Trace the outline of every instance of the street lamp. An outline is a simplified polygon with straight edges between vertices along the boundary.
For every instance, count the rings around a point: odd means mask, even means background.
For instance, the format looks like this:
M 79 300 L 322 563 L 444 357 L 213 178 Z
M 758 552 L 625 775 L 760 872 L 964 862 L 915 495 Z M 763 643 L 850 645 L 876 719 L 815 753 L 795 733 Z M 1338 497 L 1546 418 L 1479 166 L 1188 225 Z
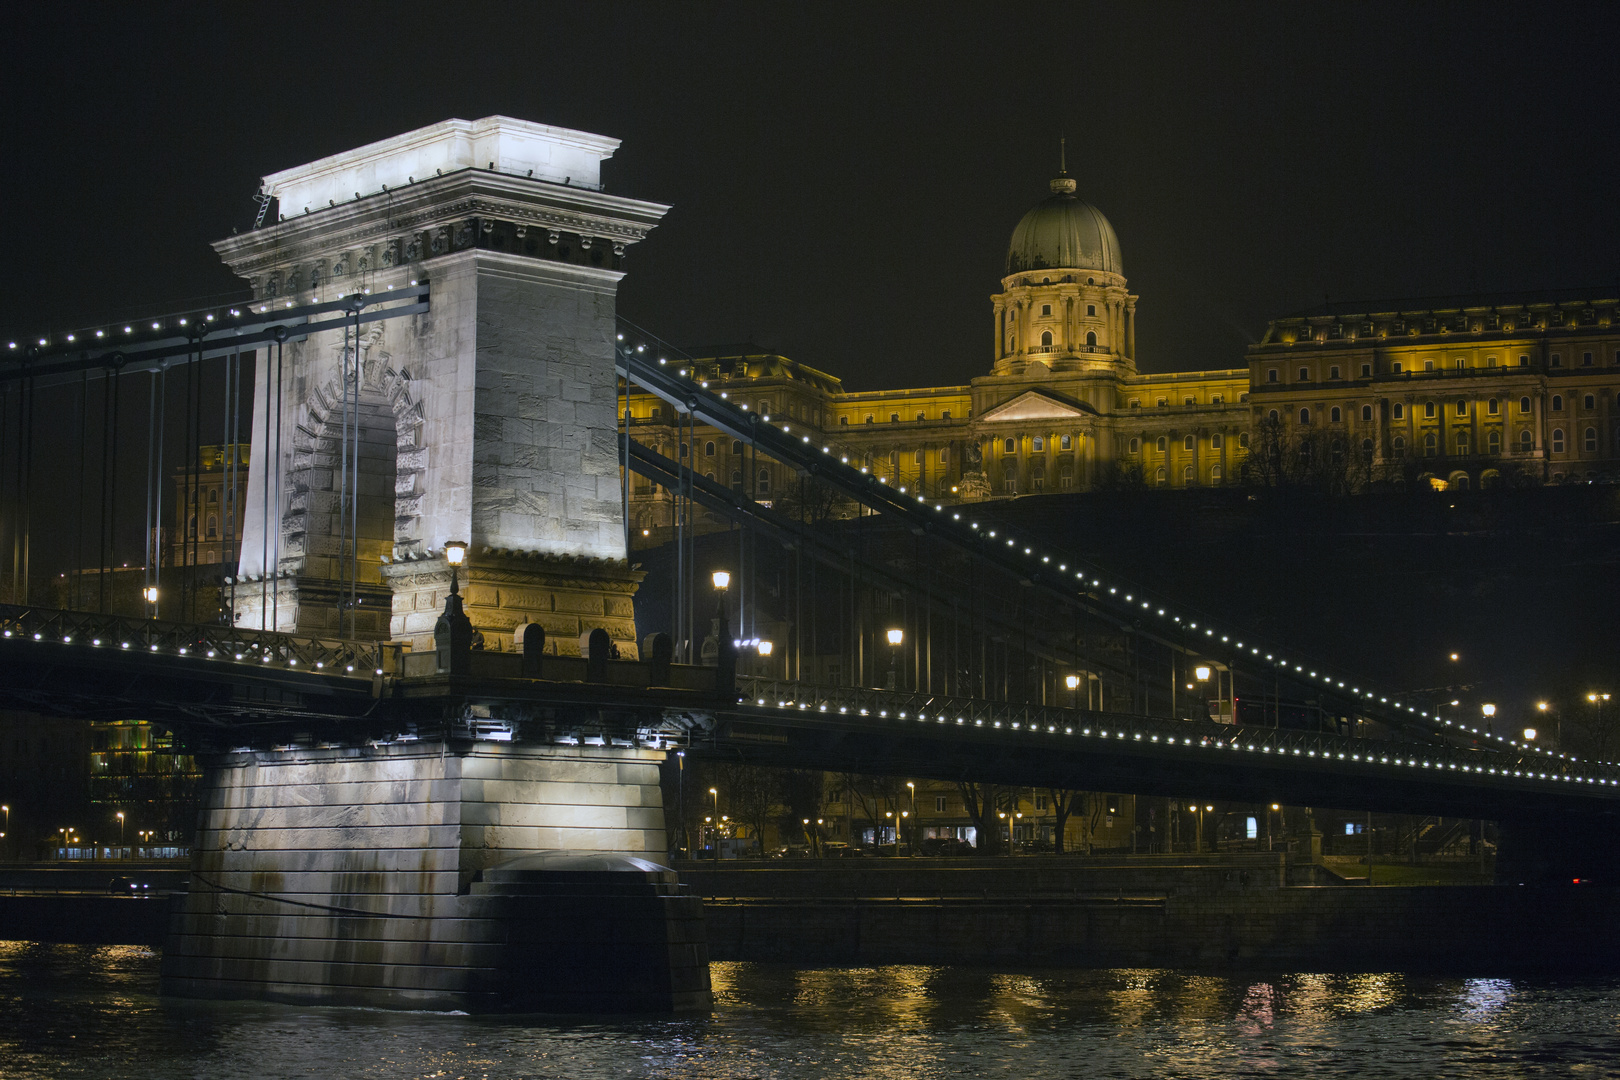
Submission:
M 157 605 L 159 598 L 159 591 L 156 585 L 144 587 L 142 595 L 148 606 L 150 618 L 156 620 L 158 613 Z
M 720 681 L 730 687 L 734 682 L 736 657 L 736 647 L 731 638 L 726 600 L 731 578 L 730 571 L 718 570 L 711 573 L 711 581 L 716 594 L 716 661 L 720 674 Z
M 904 640 L 904 631 L 900 628 L 889 628 L 886 633 L 887 640 L 890 647 L 891 663 L 887 681 L 887 689 L 894 691 L 897 687 L 897 676 L 896 672 L 899 648 Z
M 720 817 L 718 807 L 718 793 L 717 788 L 712 787 L 708 790 L 714 801 L 714 817 L 717 821 Z M 720 846 L 717 834 L 714 838 L 714 858 L 717 863 L 720 858 Z
M 910 800 L 910 811 L 909 816 L 914 829 L 916 820 L 915 808 L 916 804 L 915 800 L 916 794 L 914 782 L 908 781 L 906 785 L 908 789 Z M 916 850 L 915 835 L 911 836 L 910 853 L 912 857 L 916 857 Z
M 123 844 L 125 835 L 125 812 L 117 812 L 115 815 L 118 821 L 120 829 L 120 847 Z
M 691 858 L 689 838 L 686 828 L 684 813 L 684 764 L 685 750 L 676 750 L 678 778 L 678 820 L 680 824 L 680 839 L 683 847 L 687 849 L 687 857 Z
M 1537 736 L 1537 730 L 1533 727 L 1525 727 L 1522 733 L 1523 738 L 1527 743 L 1535 740 Z
M 1484 716 L 1487 727 L 1487 734 L 1494 734 L 1494 730 L 1492 721 L 1496 713 L 1496 707 L 1494 703 L 1484 703 L 1481 707 L 1482 715 Z
M 773 641 L 762 639 L 757 642 L 756 648 L 759 656 L 768 658 L 773 654 Z
M 1077 674 L 1071 674 L 1065 677 L 1065 685 L 1071 692 L 1071 707 L 1078 711 L 1078 689 L 1080 678 Z

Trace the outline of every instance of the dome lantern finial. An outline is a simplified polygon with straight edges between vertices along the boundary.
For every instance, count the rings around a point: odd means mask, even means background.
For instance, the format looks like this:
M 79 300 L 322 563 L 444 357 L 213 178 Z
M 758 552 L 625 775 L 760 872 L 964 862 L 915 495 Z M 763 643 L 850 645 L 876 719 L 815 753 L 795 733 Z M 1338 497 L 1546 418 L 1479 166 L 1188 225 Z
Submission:
M 1066 163 L 1066 137 L 1060 136 L 1060 170 L 1059 177 L 1050 182 L 1050 189 L 1054 194 L 1065 195 L 1073 195 L 1077 188 L 1077 182 L 1067 176 Z

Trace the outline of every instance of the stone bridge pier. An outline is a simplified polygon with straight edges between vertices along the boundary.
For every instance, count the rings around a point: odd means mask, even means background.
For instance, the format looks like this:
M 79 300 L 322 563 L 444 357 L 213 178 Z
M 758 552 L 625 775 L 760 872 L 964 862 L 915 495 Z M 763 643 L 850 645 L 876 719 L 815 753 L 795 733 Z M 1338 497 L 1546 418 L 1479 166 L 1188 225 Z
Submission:
M 658 775 L 663 750 L 620 724 L 611 737 L 484 738 L 462 672 L 427 656 L 451 581 L 446 542 L 468 544 L 459 574 L 466 614 L 483 637 L 482 661 L 511 687 L 539 660 L 589 676 L 578 642 L 604 629 L 624 665 L 637 663 L 631 600 L 640 576 L 628 566 L 616 438 L 615 293 L 627 247 L 650 232 L 667 207 L 604 194 L 598 172 L 617 140 L 501 117 L 441 123 L 265 178 L 278 209 L 273 224 L 215 245 L 263 307 L 336 301 L 421 284 L 430 288 L 429 310 L 292 342 L 257 355 L 252 453 L 235 622 L 309 636 L 397 641 L 407 666 L 441 680 L 432 703 L 400 704 L 399 679 L 364 722 L 215 754 L 210 760 L 189 893 L 164 954 L 164 991 L 180 995 L 438 1008 L 669 1010 L 708 1006 L 701 909 L 662 865 L 666 848 Z M 545 657 L 510 656 L 519 624 L 542 627 Z M 586 719 L 612 713 L 618 686 L 602 688 Z M 558 707 L 539 701 L 525 715 L 560 724 Z

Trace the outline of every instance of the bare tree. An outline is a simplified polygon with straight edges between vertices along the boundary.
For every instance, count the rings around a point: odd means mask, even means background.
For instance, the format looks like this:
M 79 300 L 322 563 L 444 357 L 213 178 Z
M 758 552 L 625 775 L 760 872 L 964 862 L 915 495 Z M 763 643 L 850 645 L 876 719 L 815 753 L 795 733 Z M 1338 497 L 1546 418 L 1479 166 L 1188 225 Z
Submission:
M 976 854 L 985 856 L 999 854 L 1002 847 L 997 812 L 1005 794 L 996 785 L 959 781 L 958 786 L 966 809 L 975 826 L 977 839 Z
M 777 770 L 749 764 L 726 764 L 718 769 L 719 781 L 718 785 L 732 816 L 738 823 L 746 825 L 763 852 L 765 828 L 779 802 L 779 787 Z
M 1054 814 L 1054 854 L 1064 854 L 1064 836 L 1068 819 L 1074 812 L 1082 806 L 1087 793 L 1065 789 L 1047 788 Z

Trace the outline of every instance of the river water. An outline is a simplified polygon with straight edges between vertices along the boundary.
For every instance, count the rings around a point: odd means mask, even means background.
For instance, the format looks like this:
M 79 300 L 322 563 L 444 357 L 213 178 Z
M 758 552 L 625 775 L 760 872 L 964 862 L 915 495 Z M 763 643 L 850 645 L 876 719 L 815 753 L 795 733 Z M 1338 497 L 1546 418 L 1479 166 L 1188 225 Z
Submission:
M 1398 974 L 1329 975 L 1302 973 L 1205 974 L 1164 969 L 1038 970 L 896 966 L 854 969 L 797 969 L 776 965 L 715 963 L 716 1005 L 710 1016 L 676 1018 L 489 1017 L 223 1002 L 186 1002 L 158 998 L 158 954 L 134 947 L 44 945 L 0 942 L 0 1078 L 436 1078 L 474 1080 L 518 1078 L 859 1078 L 863 1080 L 931 1080 L 935 1078 L 1334 1077 L 1620 1077 L 1620 978 L 1590 980 L 1441 978 Z

